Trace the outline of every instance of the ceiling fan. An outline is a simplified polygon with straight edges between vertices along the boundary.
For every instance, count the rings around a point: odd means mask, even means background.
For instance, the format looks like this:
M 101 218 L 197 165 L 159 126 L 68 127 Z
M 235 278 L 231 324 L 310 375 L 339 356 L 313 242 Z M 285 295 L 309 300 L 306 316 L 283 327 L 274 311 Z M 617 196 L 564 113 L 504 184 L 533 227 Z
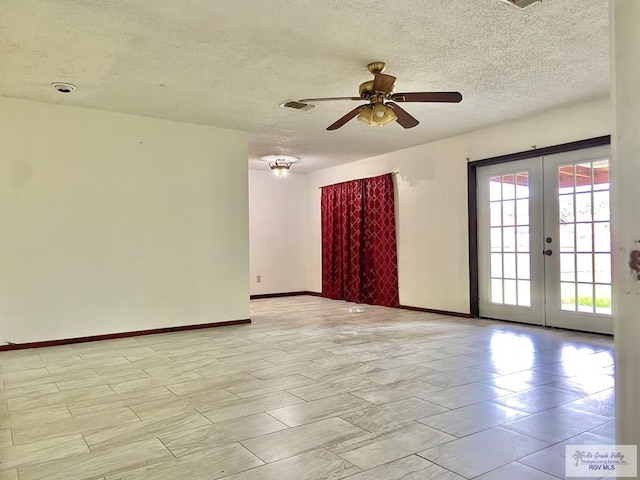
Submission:
M 369 126 L 382 126 L 396 120 L 404 129 L 416 127 L 420 122 L 394 102 L 435 102 L 458 103 L 462 100 L 462 95 L 458 92 L 422 92 L 396 93 L 395 84 L 396 77 L 382 73 L 386 67 L 385 62 L 373 62 L 366 67 L 374 75 L 374 79 L 361 84 L 359 88 L 360 97 L 333 97 L 300 99 L 300 103 L 313 103 L 323 101 L 348 100 L 359 101 L 365 100 L 369 103 L 358 106 L 329 126 L 326 130 L 336 130 L 357 116 L 358 120 Z

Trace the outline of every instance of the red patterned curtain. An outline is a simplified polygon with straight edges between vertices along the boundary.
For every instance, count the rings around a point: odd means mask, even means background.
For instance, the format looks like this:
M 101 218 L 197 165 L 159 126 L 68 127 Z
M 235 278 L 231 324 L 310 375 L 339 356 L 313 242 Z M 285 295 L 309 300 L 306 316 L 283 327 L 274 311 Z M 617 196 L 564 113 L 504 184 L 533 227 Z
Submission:
M 391 306 L 399 306 L 393 175 L 389 174 L 376 177 L 356 180 L 323 187 L 321 198 L 322 252 L 322 296 L 334 299 L 341 299 L 352 302 Z

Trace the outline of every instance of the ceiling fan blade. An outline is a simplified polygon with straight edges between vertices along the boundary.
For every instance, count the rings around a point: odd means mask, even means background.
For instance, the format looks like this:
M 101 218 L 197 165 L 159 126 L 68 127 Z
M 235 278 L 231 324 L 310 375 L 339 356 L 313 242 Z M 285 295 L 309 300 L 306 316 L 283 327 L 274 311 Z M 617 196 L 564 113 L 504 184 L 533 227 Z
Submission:
M 314 98 L 304 99 L 298 100 L 298 102 L 305 103 L 325 101 L 349 100 L 355 100 L 360 101 L 363 99 L 360 97 L 325 97 L 321 98 Z
M 392 102 L 387 102 L 386 105 L 390 107 L 397 116 L 397 121 L 400 125 L 406 129 L 416 127 L 419 123 L 419 121 L 403 109 L 398 105 Z
M 363 105 L 360 105 L 339 119 L 328 127 L 327 126 L 327 130 L 335 130 L 341 127 L 349 121 L 358 115 L 363 108 L 367 107 L 367 104 Z
M 372 89 L 376 92 L 381 92 L 387 94 L 391 91 L 395 82 L 396 77 L 380 73 L 376 73 L 374 79 Z
M 438 102 L 459 103 L 462 99 L 462 95 L 458 92 L 412 92 L 408 93 L 396 93 L 391 95 L 388 99 L 398 102 Z

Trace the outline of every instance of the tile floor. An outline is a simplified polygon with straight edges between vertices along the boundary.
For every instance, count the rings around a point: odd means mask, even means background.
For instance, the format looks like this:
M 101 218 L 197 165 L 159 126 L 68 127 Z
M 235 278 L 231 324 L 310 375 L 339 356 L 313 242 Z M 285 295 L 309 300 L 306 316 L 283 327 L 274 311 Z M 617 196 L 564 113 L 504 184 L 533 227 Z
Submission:
M 239 326 L 0 353 L 0 480 L 230 479 L 235 480 L 291 479 L 300 480 L 334 479 L 551 480 L 564 477 L 564 444 L 615 444 L 612 338 L 602 336 L 369 306 L 350 311 L 353 305 L 310 296 L 252 301 L 252 324 Z

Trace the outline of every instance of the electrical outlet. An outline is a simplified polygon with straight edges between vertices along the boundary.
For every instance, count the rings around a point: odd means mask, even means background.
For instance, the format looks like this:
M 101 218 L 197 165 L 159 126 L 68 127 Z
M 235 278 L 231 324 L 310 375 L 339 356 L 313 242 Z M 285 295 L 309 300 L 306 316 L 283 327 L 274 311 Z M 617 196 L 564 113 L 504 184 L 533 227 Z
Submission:
M 261 275 L 257 275 L 256 277 L 256 281 L 257 283 L 261 283 Z

